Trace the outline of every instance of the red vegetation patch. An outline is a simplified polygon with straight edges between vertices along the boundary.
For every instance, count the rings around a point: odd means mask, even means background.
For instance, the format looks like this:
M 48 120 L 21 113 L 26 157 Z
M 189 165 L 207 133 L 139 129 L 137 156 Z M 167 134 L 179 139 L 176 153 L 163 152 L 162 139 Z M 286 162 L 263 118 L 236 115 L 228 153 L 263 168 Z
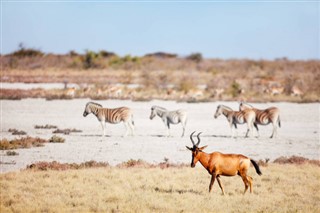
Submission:
M 76 169 L 92 168 L 105 167 L 109 167 L 109 165 L 108 163 L 92 161 L 85 162 L 80 164 L 72 163 L 61 163 L 54 161 L 52 162 L 38 162 L 27 166 L 26 170 L 42 171 L 51 170 L 55 170 L 62 171 L 71 169 L 78 170 Z
M 5 138 L 0 141 L 0 150 L 6 150 L 22 148 L 27 148 L 44 146 L 44 142 L 45 143 L 49 142 L 47 140 L 36 137 L 36 138 L 28 136 L 26 137 L 22 137 L 24 138 L 10 140 L 10 141 L 6 139 Z
M 319 166 L 320 166 L 320 160 L 312 160 L 299 156 L 293 156 L 289 157 L 280 157 L 274 160 L 274 163 L 283 164 L 295 164 L 299 165 L 308 163 L 313 164 Z
M 79 164 L 75 163 L 61 163 L 54 161 L 52 162 L 37 162 L 27 166 L 26 168 L 27 170 L 40 171 L 55 170 L 62 171 L 71 169 L 78 170 L 78 169 L 93 168 L 106 167 L 104 168 L 110 167 L 109 163 L 105 162 L 102 162 L 90 161 Z M 171 164 L 167 162 L 165 162 L 157 164 L 151 164 L 147 162 L 140 159 L 138 160 L 134 160 L 130 160 L 122 163 L 115 166 L 117 168 L 159 168 L 163 169 L 172 167 L 175 168 L 180 168 L 187 167 L 187 164 Z

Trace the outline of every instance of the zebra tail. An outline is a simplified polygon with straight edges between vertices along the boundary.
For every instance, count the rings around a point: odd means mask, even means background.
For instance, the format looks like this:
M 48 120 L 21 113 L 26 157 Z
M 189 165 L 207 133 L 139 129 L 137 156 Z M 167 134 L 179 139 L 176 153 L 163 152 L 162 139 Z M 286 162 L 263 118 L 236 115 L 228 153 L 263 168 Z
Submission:
M 280 128 L 281 126 L 280 115 L 278 118 L 278 124 Z
M 131 115 L 131 119 L 132 117 L 131 121 L 133 126 L 136 124 L 134 124 L 133 115 Z

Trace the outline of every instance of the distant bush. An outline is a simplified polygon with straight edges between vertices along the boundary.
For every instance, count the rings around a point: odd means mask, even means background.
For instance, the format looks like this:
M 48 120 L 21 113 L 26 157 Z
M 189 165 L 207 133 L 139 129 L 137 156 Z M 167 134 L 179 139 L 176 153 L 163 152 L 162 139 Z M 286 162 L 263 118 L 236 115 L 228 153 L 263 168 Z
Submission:
M 198 63 L 202 61 L 203 59 L 202 54 L 200 53 L 193 53 L 186 57 L 186 59 L 187 59 Z
M 72 132 L 82 132 L 82 130 L 72 129 L 58 129 L 52 132 L 54 133 L 58 133 L 68 135 Z
M 231 84 L 231 93 L 232 97 L 237 97 L 241 92 L 241 88 L 240 84 L 235 81 Z
M 94 68 L 96 67 L 96 63 L 95 62 L 98 56 L 99 55 L 95 53 L 95 52 L 87 50 L 83 58 L 83 68 L 86 69 Z
M 8 55 L 10 55 L 18 57 L 33 57 L 42 56 L 45 54 L 39 50 L 31 48 L 25 48 L 23 44 L 21 44 L 23 43 L 19 44 L 19 49 L 16 51 Z
M 117 55 L 116 54 L 112 52 L 104 51 L 106 50 L 102 50 L 99 52 L 99 56 L 106 58 L 112 57 Z
M 70 52 L 69 50 L 69 56 L 74 57 L 81 55 L 79 54 L 75 51 L 71 50 Z
M 50 143 L 64 143 L 65 141 L 65 139 L 59 136 L 53 135 L 49 140 Z
M 14 156 L 19 155 L 19 153 L 14 151 L 7 151 L 6 154 L 8 156 Z
M 47 125 L 35 125 L 34 128 L 37 129 L 55 129 L 58 127 L 54 125 L 45 124 Z
M 153 53 L 147 54 L 143 57 L 150 57 L 165 58 L 176 58 L 177 56 L 177 54 L 174 54 L 162 52 L 157 52 Z
M 12 135 L 24 135 L 28 134 L 24 131 L 15 129 L 10 129 L 7 131 L 12 133 Z

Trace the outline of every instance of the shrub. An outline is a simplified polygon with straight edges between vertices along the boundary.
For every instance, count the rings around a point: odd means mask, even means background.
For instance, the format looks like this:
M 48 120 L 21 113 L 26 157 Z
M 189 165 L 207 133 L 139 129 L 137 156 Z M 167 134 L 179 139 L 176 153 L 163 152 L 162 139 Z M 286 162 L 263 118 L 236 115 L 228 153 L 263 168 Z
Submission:
M 30 48 L 25 48 L 23 44 L 21 42 L 19 45 L 19 50 L 16 51 L 8 55 L 10 55 L 18 57 L 33 57 L 42 56 L 45 54 L 39 50 L 34 49 Z
M 53 135 L 49 140 L 50 143 L 64 143 L 65 141 L 65 139 L 59 136 Z
M 47 125 L 35 125 L 34 128 L 37 129 L 54 129 L 58 127 L 54 125 L 45 124 Z
M 14 156 L 19 155 L 19 153 L 14 151 L 7 151 L 6 154 L 8 156 Z
M 96 60 L 98 56 L 95 52 L 87 50 L 84 56 L 83 61 L 83 67 L 84 69 L 88 69 L 96 67 L 96 65 L 95 60 Z
M 47 140 L 43 139 L 37 137 L 35 138 L 29 136 L 22 138 L 18 139 L 14 139 L 10 141 L 6 139 L 5 138 L 0 141 L 0 150 L 8 150 L 22 148 L 27 148 L 43 146 L 44 143 L 48 142 Z
M 200 53 L 193 53 L 191 54 L 185 58 L 192 61 L 193 61 L 197 63 L 201 62 L 203 59 L 202 54 Z
M 106 50 L 102 50 L 99 52 L 99 56 L 106 58 L 112 57 L 117 55 L 116 54 L 112 52 L 104 51 Z

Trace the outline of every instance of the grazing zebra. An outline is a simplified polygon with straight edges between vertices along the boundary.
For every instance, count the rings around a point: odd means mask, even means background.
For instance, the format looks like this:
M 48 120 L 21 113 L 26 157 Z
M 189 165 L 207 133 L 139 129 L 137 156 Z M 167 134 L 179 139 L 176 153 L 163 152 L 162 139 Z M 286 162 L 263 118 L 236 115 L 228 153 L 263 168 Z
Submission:
M 253 127 L 255 119 L 256 116 L 254 111 L 250 109 L 247 109 L 243 111 L 234 111 L 229 107 L 223 105 L 219 105 L 214 116 L 214 118 L 216 118 L 222 114 L 226 117 L 229 123 L 231 129 L 232 137 L 234 136 L 232 127 L 233 125 L 236 129 L 237 128 L 237 124 L 242 124 L 247 123 L 247 132 L 245 136 L 246 137 L 248 137 L 249 130 L 252 137 L 253 135 Z
M 184 136 L 186 124 L 187 122 L 187 115 L 186 111 L 182 110 L 169 111 L 166 109 L 162 107 L 156 106 L 152 106 L 151 109 L 151 113 L 150 118 L 151 120 L 157 115 L 161 118 L 167 128 L 167 135 L 170 136 L 170 124 L 176 124 L 181 123 L 183 128 L 182 137 Z
M 254 110 L 254 111 L 256 114 L 254 125 L 257 130 L 259 136 L 259 130 L 257 125 L 267 125 L 270 123 L 274 124 L 273 125 L 273 131 L 271 136 L 269 137 L 271 138 L 276 137 L 277 133 L 277 123 L 281 128 L 280 117 L 280 112 L 278 108 L 276 107 L 271 107 L 263 110 L 257 109 L 246 103 L 241 102 L 239 106 L 239 109 L 240 111 L 250 109 Z
M 105 136 L 106 122 L 113 124 L 116 124 L 122 122 L 125 124 L 126 130 L 125 136 L 128 134 L 129 128 L 131 132 L 131 135 L 134 135 L 134 124 L 133 117 L 131 109 L 130 109 L 126 107 L 113 108 L 115 109 L 103 108 L 100 104 L 92 102 L 88 102 L 86 105 L 83 115 L 85 118 L 88 114 L 92 113 L 95 115 L 100 122 L 103 130 L 103 136 Z

